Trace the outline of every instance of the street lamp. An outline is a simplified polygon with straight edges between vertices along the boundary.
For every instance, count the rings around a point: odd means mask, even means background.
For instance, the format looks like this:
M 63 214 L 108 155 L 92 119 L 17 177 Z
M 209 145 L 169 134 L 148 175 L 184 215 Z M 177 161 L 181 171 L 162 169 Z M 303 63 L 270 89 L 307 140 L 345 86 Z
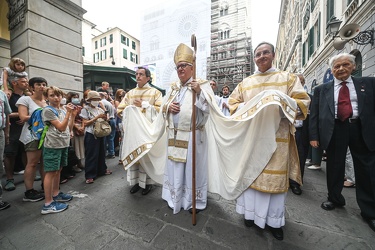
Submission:
M 333 36 L 333 38 L 336 36 L 339 30 L 340 24 L 341 26 L 342 21 L 337 19 L 335 16 L 332 16 L 331 20 L 327 24 L 327 28 L 326 26 L 327 33 Z

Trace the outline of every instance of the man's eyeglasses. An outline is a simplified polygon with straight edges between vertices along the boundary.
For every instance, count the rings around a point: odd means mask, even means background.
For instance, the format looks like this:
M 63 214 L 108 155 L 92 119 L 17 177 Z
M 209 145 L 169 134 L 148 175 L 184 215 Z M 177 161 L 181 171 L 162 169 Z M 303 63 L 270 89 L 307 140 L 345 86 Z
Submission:
M 267 50 L 261 52 L 259 52 L 255 54 L 255 58 L 258 58 L 262 56 L 263 54 L 263 56 L 267 56 L 271 54 L 271 51 Z
M 181 64 L 175 67 L 176 71 L 177 70 L 181 69 L 179 68 L 184 69 L 188 66 L 194 66 L 192 64 L 186 63 L 185 64 Z

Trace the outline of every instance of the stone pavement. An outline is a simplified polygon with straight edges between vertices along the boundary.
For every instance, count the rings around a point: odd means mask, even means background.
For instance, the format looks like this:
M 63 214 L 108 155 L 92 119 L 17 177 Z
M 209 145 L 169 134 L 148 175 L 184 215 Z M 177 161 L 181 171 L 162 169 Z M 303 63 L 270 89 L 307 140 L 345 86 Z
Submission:
M 175 216 L 161 197 L 161 186 L 157 186 L 145 197 L 139 192 L 133 195 L 129 193 L 130 188 L 126 180 L 126 174 L 123 168 L 117 164 L 118 158 L 108 160 L 107 164 L 114 174 L 98 178 L 92 185 L 85 184 L 83 171 L 60 187 L 62 191 L 72 193 L 75 197 L 69 204 L 69 209 L 61 213 L 55 214 L 41 215 L 40 212 L 43 202 L 22 202 L 24 187 L 21 176 L 16 176 L 17 190 L 9 192 L 4 191 L 3 199 L 11 203 L 11 207 L 0 212 L 0 249 L 163 249 L 357 249 L 375 249 L 375 234 L 361 218 L 359 209 L 356 202 L 354 188 L 344 189 L 343 193 L 348 206 L 328 212 L 320 208 L 320 203 L 326 199 L 325 167 L 321 170 L 305 170 L 305 183 L 302 196 L 297 196 L 289 191 L 286 206 L 286 222 L 283 241 L 276 240 L 267 229 L 263 230 L 256 227 L 248 228 L 244 226 L 243 217 L 235 212 L 235 201 L 228 201 L 215 194 L 209 194 L 208 208 L 197 215 L 197 225 L 193 227 L 189 211 L 182 211 Z M 40 189 L 40 182 L 35 182 L 35 188 Z

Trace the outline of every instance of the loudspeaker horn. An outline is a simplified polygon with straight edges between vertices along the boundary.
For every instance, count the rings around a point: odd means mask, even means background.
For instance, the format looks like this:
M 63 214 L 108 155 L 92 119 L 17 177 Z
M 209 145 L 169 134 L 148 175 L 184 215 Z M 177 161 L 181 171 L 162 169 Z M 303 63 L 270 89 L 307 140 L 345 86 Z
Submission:
M 348 24 L 343 27 L 339 32 L 339 36 L 343 39 L 349 40 L 353 38 L 359 34 L 360 30 L 360 26 L 358 24 L 352 23 L 353 24 Z
M 333 42 L 333 47 L 337 50 L 342 50 L 345 46 L 345 44 L 350 40 L 343 39 L 339 37 L 336 37 Z

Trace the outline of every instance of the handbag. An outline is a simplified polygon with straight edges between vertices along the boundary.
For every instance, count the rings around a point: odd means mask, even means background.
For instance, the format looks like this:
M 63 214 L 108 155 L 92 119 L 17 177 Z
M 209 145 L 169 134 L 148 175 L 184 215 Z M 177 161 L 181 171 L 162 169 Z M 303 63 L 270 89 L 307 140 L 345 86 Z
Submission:
M 77 136 L 83 136 L 84 134 L 84 130 L 82 131 L 78 130 L 74 128 L 73 127 L 74 134 Z M 79 122 L 75 123 L 75 126 L 79 127 L 83 127 L 82 123 L 77 123 Z
M 93 130 L 94 136 L 98 138 L 108 136 L 111 132 L 112 130 L 110 125 L 108 121 L 107 121 L 102 118 L 98 118 L 94 123 L 93 126 Z M 86 109 L 91 116 L 96 117 L 87 109 Z

